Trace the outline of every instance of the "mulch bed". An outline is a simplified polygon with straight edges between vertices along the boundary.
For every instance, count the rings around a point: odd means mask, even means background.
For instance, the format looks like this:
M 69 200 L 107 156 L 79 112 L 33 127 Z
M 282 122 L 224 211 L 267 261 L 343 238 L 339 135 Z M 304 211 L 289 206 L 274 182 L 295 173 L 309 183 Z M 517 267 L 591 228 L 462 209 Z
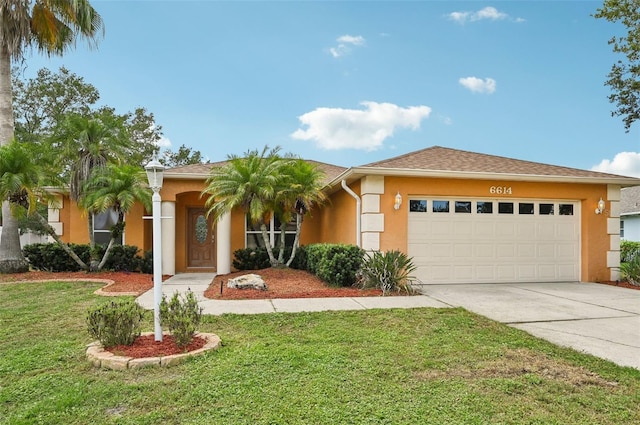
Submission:
M 163 335 L 163 340 L 157 342 L 154 335 L 143 335 L 137 337 L 131 346 L 119 345 L 113 347 L 105 348 L 105 350 L 119 356 L 123 356 L 135 358 L 158 357 L 192 352 L 201 348 L 206 344 L 206 340 L 198 336 L 194 337 L 191 343 L 185 347 L 181 348 L 176 345 L 172 335 Z

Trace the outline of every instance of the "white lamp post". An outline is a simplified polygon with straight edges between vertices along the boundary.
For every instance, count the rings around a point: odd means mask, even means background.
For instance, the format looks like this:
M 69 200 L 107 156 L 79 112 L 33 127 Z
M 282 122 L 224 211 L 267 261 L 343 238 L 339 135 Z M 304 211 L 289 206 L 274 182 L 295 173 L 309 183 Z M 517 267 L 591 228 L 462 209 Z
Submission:
M 153 244 L 153 269 L 154 291 L 154 321 L 155 341 L 162 341 L 163 334 L 160 319 L 160 306 L 162 295 L 162 262 L 161 223 L 161 197 L 159 193 L 162 187 L 164 166 L 155 158 L 145 166 L 148 179 L 149 185 L 153 192 L 152 200 Z

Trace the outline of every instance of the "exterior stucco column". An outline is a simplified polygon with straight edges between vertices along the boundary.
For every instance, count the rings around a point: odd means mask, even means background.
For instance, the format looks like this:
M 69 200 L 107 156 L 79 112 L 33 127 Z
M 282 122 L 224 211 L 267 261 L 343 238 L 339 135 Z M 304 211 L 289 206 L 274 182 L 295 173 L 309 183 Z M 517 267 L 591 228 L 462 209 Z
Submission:
M 161 204 L 161 212 L 162 256 L 162 275 L 175 275 L 175 256 L 176 222 L 175 218 L 176 214 L 176 205 L 175 201 L 163 201 Z
M 226 213 L 220 217 L 216 225 L 217 231 L 216 237 L 217 241 L 216 252 L 217 250 L 216 267 L 216 272 L 220 275 L 231 273 L 231 218 L 229 213 Z

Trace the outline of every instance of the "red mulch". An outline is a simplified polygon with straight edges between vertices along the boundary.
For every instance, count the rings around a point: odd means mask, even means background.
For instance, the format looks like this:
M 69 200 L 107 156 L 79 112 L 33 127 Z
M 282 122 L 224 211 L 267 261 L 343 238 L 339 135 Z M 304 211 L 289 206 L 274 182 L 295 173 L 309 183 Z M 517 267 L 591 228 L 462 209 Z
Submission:
M 631 289 L 640 290 L 640 286 L 637 286 L 632 284 L 625 281 L 606 281 L 602 282 L 596 282 L 598 283 L 605 284 L 607 285 L 621 287 Z
M 163 341 L 155 342 L 155 336 L 153 335 L 145 335 L 137 337 L 132 346 L 120 345 L 104 349 L 118 356 L 123 356 L 135 358 L 156 357 L 180 354 L 195 351 L 205 346 L 206 340 L 200 337 L 194 337 L 191 343 L 185 347 L 181 348 L 176 345 L 173 336 L 169 335 L 163 335 Z
M 356 288 L 341 287 L 337 288 L 330 287 L 323 281 L 316 276 L 308 272 L 294 269 L 282 269 L 268 268 L 259 270 L 234 272 L 226 275 L 217 276 L 204 294 L 206 298 L 227 300 L 250 299 L 301 298 L 346 297 L 381 296 L 383 291 L 377 289 L 363 290 Z M 268 290 L 242 289 L 227 288 L 227 280 L 246 274 L 258 274 L 265 282 Z

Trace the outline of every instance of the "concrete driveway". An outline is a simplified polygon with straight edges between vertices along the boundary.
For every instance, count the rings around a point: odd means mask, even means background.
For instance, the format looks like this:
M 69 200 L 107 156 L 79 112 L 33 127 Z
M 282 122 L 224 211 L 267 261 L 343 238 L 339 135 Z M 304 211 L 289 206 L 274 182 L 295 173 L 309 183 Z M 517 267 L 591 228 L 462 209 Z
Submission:
M 609 360 L 619 365 L 640 369 L 640 291 L 592 283 L 569 282 L 565 283 L 492 284 L 425 285 L 422 292 L 427 296 L 451 306 L 460 307 L 525 331 L 537 337 Z

